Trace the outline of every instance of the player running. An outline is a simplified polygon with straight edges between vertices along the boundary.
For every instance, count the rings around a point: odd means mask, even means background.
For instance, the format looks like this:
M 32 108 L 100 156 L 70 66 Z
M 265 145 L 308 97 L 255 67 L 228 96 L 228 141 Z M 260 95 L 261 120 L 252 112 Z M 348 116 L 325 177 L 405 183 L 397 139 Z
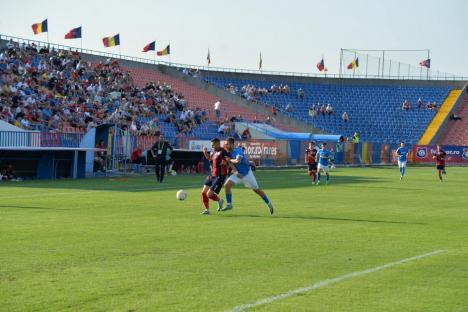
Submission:
M 212 151 L 209 155 L 206 146 L 203 150 L 204 155 L 211 163 L 211 174 L 206 178 L 204 186 L 201 193 L 202 197 L 202 202 L 205 209 L 200 213 L 203 215 L 210 215 L 209 204 L 209 199 L 210 199 L 218 203 L 218 212 L 222 209 L 224 201 L 218 195 L 222 188 L 226 178 L 227 174 L 227 164 L 226 162 L 229 156 L 228 152 L 220 146 L 220 140 L 216 138 L 211 140 L 212 147 Z
M 251 189 L 262 198 L 267 205 L 271 216 L 274 212 L 273 206 L 272 204 L 263 190 L 259 188 L 258 184 L 254 175 L 251 169 L 251 167 L 241 147 L 236 148 L 234 144 L 235 142 L 234 138 L 231 137 L 227 139 L 226 148 L 229 153 L 230 159 L 228 159 L 228 162 L 233 165 L 236 171 L 229 177 L 225 184 L 225 189 L 227 205 L 224 209 L 218 209 L 222 211 L 225 211 L 233 209 L 232 200 L 232 194 L 231 190 L 234 185 L 241 182 L 247 187 Z
M 396 154 L 398 158 L 398 165 L 400 172 L 400 180 L 402 180 L 405 174 L 406 164 L 407 160 L 408 150 L 403 142 L 401 142 L 400 147 L 396 150 Z
M 438 173 L 439 181 L 443 183 L 442 174 L 446 174 L 445 169 L 445 164 L 446 152 L 442 150 L 440 145 L 437 145 L 437 149 L 435 153 L 433 155 L 433 159 L 436 159 L 436 169 Z
M 317 179 L 317 163 L 316 159 L 317 155 L 317 150 L 314 141 L 310 141 L 312 142 L 309 142 L 309 146 L 306 150 L 305 157 L 305 162 L 308 166 L 308 174 L 311 178 L 312 180 L 312 184 L 316 184 L 315 183 Z
M 318 178 L 316 184 L 319 185 L 321 180 L 321 172 L 324 172 L 326 175 L 326 183 L 327 185 L 330 179 L 329 170 L 330 151 L 327 148 L 327 143 L 325 142 L 323 143 L 322 144 L 322 148 L 318 151 L 317 155 L 318 161 Z

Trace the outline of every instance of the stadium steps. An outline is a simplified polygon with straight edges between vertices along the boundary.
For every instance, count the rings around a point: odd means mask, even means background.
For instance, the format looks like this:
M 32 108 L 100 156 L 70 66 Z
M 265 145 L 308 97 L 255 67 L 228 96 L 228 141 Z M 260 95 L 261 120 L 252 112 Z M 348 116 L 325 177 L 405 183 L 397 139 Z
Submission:
M 432 139 L 437 132 L 440 127 L 445 119 L 452 109 L 457 99 L 461 95 L 462 90 L 452 90 L 444 101 L 431 122 L 425 131 L 418 143 L 418 144 L 422 145 L 426 145 L 430 143 Z
M 457 121 L 449 120 L 446 128 L 437 143 L 444 145 L 449 145 L 468 146 L 468 95 L 466 95 L 463 102 L 454 113 L 463 119 Z
M 207 92 L 189 84 L 155 70 L 125 66 L 125 70 L 127 70 L 133 78 L 137 86 L 142 87 L 149 82 L 164 82 L 170 85 L 175 92 L 181 93 L 188 102 L 188 106 L 192 108 L 198 107 L 205 111 L 209 119 L 216 122 L 216 117 L 213 108 L 214 104 L 219 98 Z M 244 120 L 253 121 L 256 114 L 250 110 L 240 107 L 232 102 L 222 99 L 221 110 L 221 120 L 224 120 L 225 116 L 229 118 L 233 116 L 241 115 Z M 295 131 L 292 128 L 279 122 L 275 122 L 275 126 L 286 131 Z M 258 119 L 262 120 L 266 118 L 266 116 L 257 115 Z

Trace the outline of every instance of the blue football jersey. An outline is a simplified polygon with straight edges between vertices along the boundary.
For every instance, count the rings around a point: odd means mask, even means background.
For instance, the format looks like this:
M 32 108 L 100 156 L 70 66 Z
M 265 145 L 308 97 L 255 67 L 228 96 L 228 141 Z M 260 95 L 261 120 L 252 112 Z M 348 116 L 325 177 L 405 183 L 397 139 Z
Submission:
M 319 164 L 323 166 L 328 166 L 329 164 L 330 152 L 329 150 L 325 150 L 321 149 L 318 151 L 319 159 Z
M 233 160 L 237 158 L 237 156 L 241 156 L 241 161 L 237 164 L 235 166 L 236 170 L 241 174 L 244 176 L 248 174 L 250 170 L 250 166 L 248 161 L 243 152 L 241 147 L 238 147 L 231 151 L 230 156 Z
M 405 147 L 399 147 L 396 152 L 398 157 L 398 159 L 400 162 L 404 162 L 407 161 L 407 157 L 408 149 Z

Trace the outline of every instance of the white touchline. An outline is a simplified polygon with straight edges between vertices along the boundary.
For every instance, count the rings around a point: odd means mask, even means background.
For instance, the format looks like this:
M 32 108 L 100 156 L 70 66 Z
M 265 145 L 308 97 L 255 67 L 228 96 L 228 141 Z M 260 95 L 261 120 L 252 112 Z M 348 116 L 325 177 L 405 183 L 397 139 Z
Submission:
M 403 264 L 412 261 L 432 256 L 447 251 L 445 250 L 436 250 L 429 253 L 423 254 L 393 262 L 392 262 L 379 266 L 361 271 L 352 272 L 350 273 L 333 278 L 324 280 L 317 283 L 300 288 L 295 289 L 282 294 L 271 296 L 257 301 L 252 303 L 240 305 L 228 311 L 229 312 L 241 312 L 254 307 L 266 304 L 279 300 L 294 296 L 298 294 L 305 293 L 310 291 L 316 289 L 351 278 L 372 273 L 378 271 L 391 267 Z

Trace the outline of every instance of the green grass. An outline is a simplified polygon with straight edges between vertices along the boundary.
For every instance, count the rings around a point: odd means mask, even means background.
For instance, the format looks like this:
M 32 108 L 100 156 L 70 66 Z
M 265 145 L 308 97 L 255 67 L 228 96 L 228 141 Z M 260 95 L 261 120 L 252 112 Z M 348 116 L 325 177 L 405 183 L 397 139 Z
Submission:
M 0 311 L 223 311 L 327 279 L 441 249 L 447 252 L 333 284 L 302 294 L 251 309 L 260 311 L 468 311 L 468 168 L 449 168 L 445 183 L 438 183 L 434 168 L 409 167 L 406 180 L 400 181 L 397 168 L 342 168 L 332 171 L 331 185 L 311 186 L 304 170 L 256 171 L 257 179 L 275 205 L 276 213 L 270 217 L 264 203 L 252 192 L 242 187 L 234 188 L 234 211 L 201 217 L 200 192 L 204 176 L 185 176 L 169 177 L 164 185 L 156 185 L 150 176 L 129 178 L 126 182 L 107 178 L 78 180 L 0 183 Z M 188 190 L 189 196 L 185 202 L 175 200 L 176 189 Z

